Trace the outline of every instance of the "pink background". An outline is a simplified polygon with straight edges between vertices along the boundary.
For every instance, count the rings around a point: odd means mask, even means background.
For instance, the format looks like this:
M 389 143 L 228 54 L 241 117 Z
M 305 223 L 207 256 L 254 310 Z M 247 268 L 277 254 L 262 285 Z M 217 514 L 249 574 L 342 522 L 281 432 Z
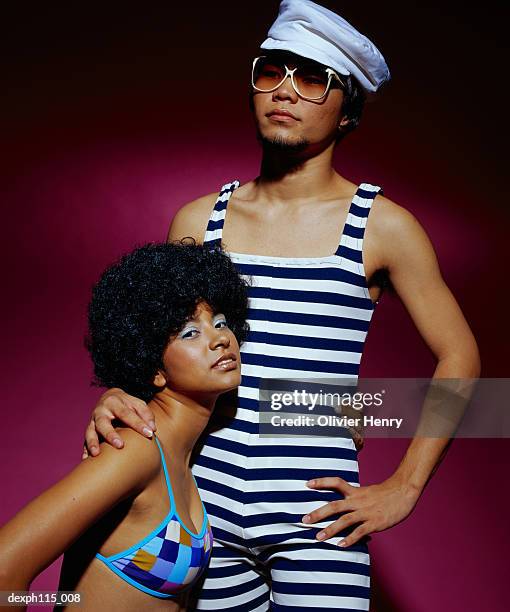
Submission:
M 4 242 L 3 352 L 4 394 L 0 458 L 2 485 L 1 523 L 70 470 L 80 457 L 84 428 L 100 391 L 89 386 L 91 368 L 83 343 L 90 290 L 102 269 L 121 253 L 150 240 L 164 240 L 170 219 L 183 204 L 236 178 L 244 182 L 257 175 L 259 156 L 247 103 L 250 60 L 279 6 L 273 0 L 250 4 L 254 13 L 239 12 L 240 2 L 179 4 L 179 8 L 144 7 L 144 14 L 103 8 L 97 14 L 44 7 L 44 13 L 11 13 L 6 20 L 11 63 L 4 84 L 5 152 L 2 187 Z M 372 38 L 383 51 L 394 78 L 375 103 L 368 105 L 360 128 L 336 150 L 336 169 L 353 181 L 382 184 L 386 195 L 415 214 L 432 238 L 445 278 L 457 298 L 480 344 L 484 377 L 508 376 L 503 268 L 508 197 L 504 174 L 506 97 L 501 85 L 507 81 L 503 44 L 507 16 L 496 2 L 488 1 L 479 10 L 460 3 L 431 3 L 407 13 L 391 2 L 368 8 L 360 3 L 326 2 Z M 457 440 L 411 516 L 392 530 L 372 536 L 374 611 L 406 612 L 504 610 L 508 542 L 508 440 Z M 397 298 L 386 294 L 375 314 L 360 375 L 368 377 L 429 376 L 435 363 Z M 369 440 L 360 456 L 362 485 L 377 482 L 393 473 L 408 442 Z M 33 582 L 32 589 L 56 589 L 58 562 Z

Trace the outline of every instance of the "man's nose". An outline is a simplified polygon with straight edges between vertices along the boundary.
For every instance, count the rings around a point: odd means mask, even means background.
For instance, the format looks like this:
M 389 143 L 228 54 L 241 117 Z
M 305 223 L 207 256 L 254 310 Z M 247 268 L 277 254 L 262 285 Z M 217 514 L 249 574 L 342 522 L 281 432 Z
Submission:
M 281 84 L 273 93 L 273 100 L 281 100 L 285 99 L 293 101 L 297 101 L 298 96 L 293 86 L 290 75 L 288 75 Z

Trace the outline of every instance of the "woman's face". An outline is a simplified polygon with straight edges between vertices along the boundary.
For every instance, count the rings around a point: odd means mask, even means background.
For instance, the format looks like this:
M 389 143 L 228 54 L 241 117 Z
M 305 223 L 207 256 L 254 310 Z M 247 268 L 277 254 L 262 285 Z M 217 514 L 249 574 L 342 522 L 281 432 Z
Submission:
M 207 302 L 200 302 L 193 316 L 176 335 L 172 337 L 163 354 L 164 374 L 166 386 L 180 393 L 198 399 L 216 396 L 239 386 L 241 378 L 240 356 L 239 345 L 234 334 L 229 328 L 224 315 L 220 313 L 214 314 Z

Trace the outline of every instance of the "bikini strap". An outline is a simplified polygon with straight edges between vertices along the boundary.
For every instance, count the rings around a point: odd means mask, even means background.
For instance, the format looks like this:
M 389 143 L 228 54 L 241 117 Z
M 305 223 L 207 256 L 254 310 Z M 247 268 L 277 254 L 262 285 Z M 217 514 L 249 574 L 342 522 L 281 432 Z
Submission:
M 166 483 L 171 506 L 170 510 L 171 514 L 177 518 L 181 524 L 183 526 L 187 529 L 182 522 L 182 521 L 178 514 L 174 496 L 171 484 L 164 453 L 161 445 L 155 433 L 154 437 L 158 446 L 160 454 Z M 209 525 L 208 515 L 204 504 L 201 498 L 199 488 L 194 475 L 192 473 L 192 477 L 200 497 L 203 514 L 203 521 L 202 528 L 205 525 Z M 199 536 L 203 538 L 203 533 Z M 197 538 L 197 534 L 192 534 Z M 200 535 L 202 529 L 198 532 Z
M 237 179 L 222 186 L 220 192 L 210 216 L 204 237 L 203 243 L 211 246 L 212 247 L 221 247 L 223 227 L 226 214 L 227 205 L 230 198 L 235 189 L 239 187 L 240 183 Z
M 177 511 L 173 492 L 165 458 L 163 450 L 157 436 L 154 433 L 154 437 L 158 446 L 160 454 L 167 488 L 171 507 L 170 510 L 174 515 Z
M 347 258 L 360 264 L 362 263 L 362 252 L 364 235 L 369 213 L 375 198 L 378 193 L 383 194 L 383 189 L 379 186 L 366 183 L 361 183 L 352 199 L 346 220 L 337 250 L 335 254 L 338 256 Z

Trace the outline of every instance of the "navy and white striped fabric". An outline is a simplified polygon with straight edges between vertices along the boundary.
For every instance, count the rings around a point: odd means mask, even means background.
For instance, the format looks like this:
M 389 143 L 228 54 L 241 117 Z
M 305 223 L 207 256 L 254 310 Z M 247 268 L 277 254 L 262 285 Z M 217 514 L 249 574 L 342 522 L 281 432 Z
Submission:
M 301 607 L 308 610 L 368 610 L 370 593 L 369 556 L 366 540 L 343 550 L 336 545 L 353 527 L 323 543 L 314 539 L 318 530 L 330 524 L 330 520 L 307 526 L 300 521 L 305 514 L 341 497 L 334 491 L 311 491 L 304 483 L 313 477 L 338 476 L 359 487 L 357 452 L 352 439 L 339 437 L 258 437 L 259 384 L 262 378 L 357 378 L 365 340 L 375 307 L 368 292 L 362 260 L 363 237 L 371 205 L 381 187 L 362 182 L 353 198 L 337 250 L 332 256 L 297 258 L 250 255 L 227 251 L 241 273 L 250 277 L 249 314 L 250 333 L 241 348 L 242 378 L 234 404 L 218 404 L 193 471 L 210 518 L 214 536 L 213 557 L 196 608 L 206 610 L 289 610 Z M 223 186 L 208 223 L 203 243 L 221 247 L 223 225 L 230 196 L 239 185 L 237 180 Z

